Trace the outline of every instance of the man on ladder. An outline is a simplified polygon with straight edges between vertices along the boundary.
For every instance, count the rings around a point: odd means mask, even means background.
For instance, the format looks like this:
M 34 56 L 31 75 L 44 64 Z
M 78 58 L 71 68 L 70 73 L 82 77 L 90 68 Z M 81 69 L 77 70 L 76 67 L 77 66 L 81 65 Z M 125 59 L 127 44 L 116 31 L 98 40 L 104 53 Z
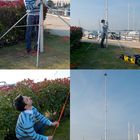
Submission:
M 33 31 L 34 28 L 35 37 L 35 41 L 34 50 L 37 51 L 38 34 L 38 32 L 39 19 L 40 7 L 40 0 L 24 0 L 24 3 L 26 8 L 27 14 L 28 12 L 27 19 L 27 25 L 25 38 L 26 40 L 26 49 L 27 53 L 30 53 L 32 50 L 31 43 L 31 39 Z
M 104 19 L 101 20 L 102 25 L 102 29 L 101 38 L 101 48 L 105 48 L 104 42 L 106 38 L 107 40 L 108 28 L 108 22 L 106 22 L 106 24 Z

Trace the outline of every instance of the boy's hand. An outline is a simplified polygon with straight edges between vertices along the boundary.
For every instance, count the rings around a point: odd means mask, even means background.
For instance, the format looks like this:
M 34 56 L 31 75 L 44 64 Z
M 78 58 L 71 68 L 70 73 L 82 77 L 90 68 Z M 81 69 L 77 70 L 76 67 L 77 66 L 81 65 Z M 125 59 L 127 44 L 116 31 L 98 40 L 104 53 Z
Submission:
M 36 5 L 37 7 L 40 3 L 40 0 L 36 0 Z
M 59 126 L 59 122 L 57 121 L 56 121 L 52 123 L 52 126 L 54 126 L 58 127 Z
M 53 136 L 48 136 L 48 140 L 53 140 Z

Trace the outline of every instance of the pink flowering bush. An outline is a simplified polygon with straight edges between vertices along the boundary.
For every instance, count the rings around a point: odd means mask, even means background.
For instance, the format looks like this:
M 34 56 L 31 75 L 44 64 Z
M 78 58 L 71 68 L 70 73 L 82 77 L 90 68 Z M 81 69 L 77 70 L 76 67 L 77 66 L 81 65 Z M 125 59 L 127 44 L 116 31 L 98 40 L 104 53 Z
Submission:
M 8 8 L 6 7 L 14 7 L 12 8 L 16 7 L 23 6 L 23 0 L 19 0 L 17 1 L 0 1 L 0 8 L 4 7 Z

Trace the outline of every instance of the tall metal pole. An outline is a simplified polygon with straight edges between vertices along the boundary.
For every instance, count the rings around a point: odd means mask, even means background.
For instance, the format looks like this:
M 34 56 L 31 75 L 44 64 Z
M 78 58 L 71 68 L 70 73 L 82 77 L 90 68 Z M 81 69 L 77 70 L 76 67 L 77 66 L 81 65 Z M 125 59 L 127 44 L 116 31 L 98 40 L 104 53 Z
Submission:
M 133 6 L 133 32 L 135 29 L 135 6 Z
M 43 42 L 40 42 L 43 40 L 40 38 L 43 38 L 42 32 L 42 28 L 41 30 L 43 22 L 42 19 L 43 5 L 43 4 L 42 0 L 40 2 L 40 9 L 39 18 L 39 22 L 38 35 L 38 43 L 36 44 L 38 44 L 37 48 L 37 52 L 36 65 L 37 69 L 39 66 L 39 52 L 41 51 L 42 47 L 41 45 L 43 45 Z
M 43 26 L 43 1 L 41 0 L 40 3 L 40 7 L 39 20 L 38 36 L 38 40 L 37 53 L 36 66 L 37 67 L 39 67 L 39 52 L 43 52 L 43 48 L 44 44 L 43 45 L 44 39 L 43 38 L 44 34 L 43 36 L 43 29 L 44 31 Z
M 130 29 L 130 4 L 128 2 L 128 32 Z
M 106 83 L 107 79 L 107 74 L 106 73 L 104 74 L 105 78 L 105 140 L 107 140 L 107 96 L 106 87 L 107 81 Z
M 135 126 L 133 124 L 133 140 L 135 140 Z
M 138 134 L 138 140 L 140 140 L 140 134 Z
M 105 9 L 105 16 L 106 24 L 108 24 L 108 0 L 106 0 L 106 2 L 105 6 L 106 4 Z M 106 47 L 108 47 L 108 31 L 107 29 L 106 42 Z
M 130 123 L 128 121 L 128 140 L 130 140 Z
M 108 23 L 108 0 L 106 0 L 106 1 L 105 14 L 106 20 Z
M 103 139 L 101 135 L 101 140 L 103 140 Z
M 40 19 L 41 23 L 40 28 L 40 52 L 44 52 L 44 43 L 43 45 L 44 39 L 44 33 L 43 35 L 44 31 L 44 27 L 43 16 L 43 1 L 41 0 L 41 4 L 40 11 L 41 9 Z

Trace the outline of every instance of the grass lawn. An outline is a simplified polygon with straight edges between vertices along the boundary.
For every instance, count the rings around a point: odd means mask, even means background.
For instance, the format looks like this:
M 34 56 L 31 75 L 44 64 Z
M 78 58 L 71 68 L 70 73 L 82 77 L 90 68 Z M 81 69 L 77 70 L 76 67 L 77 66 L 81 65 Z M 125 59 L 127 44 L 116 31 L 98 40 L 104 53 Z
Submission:
M 70 47 L 69 38 L 67 37 L 62 37 L 51 35 L 46 34 L 48 33 L 44 33 L 44 52 L 42 53 L 40 53 L 39 62 L 39 68 L 42 69 L 68 69 L 70 64 L 70 60 L 69 45 Z M 36 69 L 36 54 L 27 54 L 25 50 L 25 42 L 23 42 L 13 46 L 0 48 L 0 68 L 3 69 Z
M 60 122 L 60 126 L 56 129 L 56 132 L 54 136 L 54 140 L 70 140 L 70 120 L 67 119 L 67 120 Z M 49 129 L 48 130 L 46 133 L 47 136 L 52 135 L 54 128 L 52 129 L 53 128 Z
M 137 66 L 137 65 L 124 62 L 123 60 L 119 58 L 120 54 L 124 54 L 124 50 L 123 52 L 119 47 L 115 46 L 108 46 L 108 48 L 100 48 L 99 44 L 92 43 L 94 44 L 88 43 L 81 43 L 81 46 L 77 49 L 71 52 L 71 68 L 74 69 L 140 69 L 140 66 Z M 137 54 L 140 54 L 140 49 L 133 49 L 133 50 L 129 48 L 125 48 L 125 51 L 130 53 L 131 52 L 137 52 Z

